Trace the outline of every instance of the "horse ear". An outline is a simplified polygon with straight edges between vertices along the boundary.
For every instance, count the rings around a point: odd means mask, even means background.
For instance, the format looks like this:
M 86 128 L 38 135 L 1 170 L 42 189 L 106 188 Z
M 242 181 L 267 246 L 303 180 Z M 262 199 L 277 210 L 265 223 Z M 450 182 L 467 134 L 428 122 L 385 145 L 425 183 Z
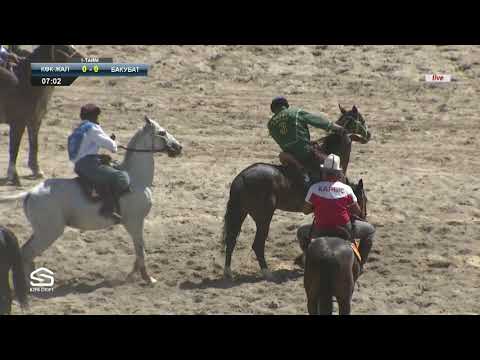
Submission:
M 363 189 L 363 179 L 360 179 L 358 185 L 359 188 L 362 189 Z
M 152 122 L 150 118 L 146 115 L 145 115 L 144 119 L 146 123 L 146 125 L 152 125 Z
M 343 108 L 341 104 L 338 104 L 340 110 L 342 114 L 345 114 L 347 111 L 344 107 Z
M 354 105 L 352 108 L 352 110 L 353 114 L 357 114 L 358 112 L 358 110 L 356 106 Z

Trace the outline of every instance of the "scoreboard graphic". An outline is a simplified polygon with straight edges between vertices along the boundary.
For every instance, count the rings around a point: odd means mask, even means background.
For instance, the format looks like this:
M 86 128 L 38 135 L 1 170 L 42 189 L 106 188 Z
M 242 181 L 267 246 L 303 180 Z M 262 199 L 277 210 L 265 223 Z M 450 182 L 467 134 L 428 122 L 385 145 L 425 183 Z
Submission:
M 69 86 L 79 77 L 144 77 L 148 76 L 149 65 L 137 63 L 114 63 L 111 58 L 85 58 L 79 63 L 31 63 L 31 84 L 34 86 Z

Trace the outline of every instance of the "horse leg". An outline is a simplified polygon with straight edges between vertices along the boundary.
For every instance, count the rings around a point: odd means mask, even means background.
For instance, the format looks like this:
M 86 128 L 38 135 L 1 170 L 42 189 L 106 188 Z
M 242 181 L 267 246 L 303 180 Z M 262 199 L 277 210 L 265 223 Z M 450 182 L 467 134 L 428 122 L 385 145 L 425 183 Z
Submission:
M 308 292 L 307 290 L 307 307 L 309 315 L 319 315 L 318 300 L 319 302 L 318 295 L 318 288 L 314 285 L 316 284 L 312 284 Z
M 29 156 L 28 165 L 32 172 L 34 178 L 38 179 L 39 178 L 43 178 L 44 174 L 41 170 L 38 163 L 38 138 L 40 126 L 41 125 L 40 121 L 34 119 L 28 123 L 27 127 L 29 139 Z
M 9 140 L 9 156 L 10 154 L 8 171 L 7 175 L 8 183 L 18 186 L 20 186 L 20 182 L 16 168 L 16 163 L 18 155 L 20 145 L 25 129 L 25 122 L 15 122 L 15 121 L 10 123 Z
M 28 285 L 30 280 L 29 278 L 30 274 L 35 268 L 34 259 L 42 254 L 46 250 L 62 235 L 65 230 L 65 222 L 60 209 L 56 209 L 57 213 L 49 213 L 45 211 L 41 214 L 42 208 L 40 207 L 29 207 L 29 202 L 26 202 L 25 207 L 25 213 L 33 229 L 33 233 L 29 240 L 23 245 L 21 250 L 24 270 Z M 47 213 L 49 217 L 44 217 L 45 213 Z
M 11 312 L 11 307 L 12 301 L 11 290 L 9 284 L 8 276 L 9 272 L 9 267 L 5 264 L 1 264 L 0 267 L 0 315 L 9 315 Z
M 306 294 L 307 300 L 307 308 L 309 315 L 319 315 L 318 308 L 318 303 L 320 292 L 320 286 L 319 288 L 320 280 L 318 275 L 308 262 L 305 264 L 304 281 L 304 286 Z
M 346 298 L 342 297 L 337 297 L 337 300 L 339 308 L 339 315 L 350 315 L 351 311 L 351 297 Z
M 129 282 L 133 280 L 133 277 L 136 272 L 139 271 L 144 281 L 145 281 L 149 284 L 154 284 L 158 281 L 149 275 L 146 268 L 145 261 L 145 253 L 143 233 L 144 221 L 142 218 L 140 221 L 134 222 L 127 222 L 124 226 L 127 231 L 130 235 L 133 241 L 136 257 L 132 271 L 128 275 L 126 280 Z
M 355 256 L 352 251 L 349 249 L 342 258 L 341 268 L 338 274 L 337 273 L 335 284 L 336 282 L 335 291 L 336 297 L 339 309 L 339 315 L 350 315 L 351 311 L 351 302 L 355 284 L 354 279 L 353 268 L 355 260 L 354 258 Z
M 232 278 L 231 265 L 232 255 L 237 242 L 238 237 L 241 230 L 241 227 L 247 215 L 247 211 L 240 211 L 237 215 L 237 219 L 229 219 L 232 221 L 231 228 L 226 222 L 224 232 L 226 248 L 225 262 L 224 271 L 224 277 L 230 279 Z
M 263 275 L 266 280 L 273 281 L 274 279 L 273 275 L 268 268 L 265 257 L 265 242 L 268 236 L 271 220 L 273 216 L 274 210 L 273 206 L 271 206 L 261 210 L 261 214 L 256 213 L 252 215 L 257 227 L 255 238 L 252 248 L 254 251 L 256 256 Z
M 337 295 L 336 297 L 339 309 L 339 315 L 350 315 L 351 311 L 351 303 L 354 287 L 354 281 L 352 272 L 350 267 L 347 274 L 340 282 L 340 289 L 337 289 Z

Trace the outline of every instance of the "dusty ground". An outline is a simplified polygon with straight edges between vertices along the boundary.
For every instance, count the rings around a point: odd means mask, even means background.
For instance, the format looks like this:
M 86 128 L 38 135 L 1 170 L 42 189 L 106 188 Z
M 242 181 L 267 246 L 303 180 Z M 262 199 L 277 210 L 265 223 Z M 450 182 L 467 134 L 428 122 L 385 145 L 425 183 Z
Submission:
M 480 162 L 478 156 L 480 76 L 480 46 L 79 46 L 88 55 L 112 57 L 119 62 L 146 62 L 153 66 L 149 78 L 116 79 L 80 78 L 72 87 L 57 88 L 42 126 L 40 163 L 48 177 L 73 176 L 65 148 L 67 134 L 77 121 L 79 108 L 85 102 L 95 101 L 104 109 L 103 124 L 107 132 L 115 132 L 123 145 L 140 125 L 144 114 L 149 114 L 181 141 L 185 150 L 181 158 L 157 157 L 154 190 L 155 203 L 146 223 L 147 262 L 152 273 L 159 281 L 154 288 L 140 283 L 123 284 L 124 279 L 134 260 L 132 243 L 122 227 L 84 233 L 71 229 L 37 260 L 37 266 L 43 265 L 56 273 L 55 297 L 31 300 L 33 314 L 306 314 L 306 304 L 301 270 L 292 264 L 299 251 L 294 236 L 297 226 L 312 219 L 299 214 L 276 212 L 266 249 L 267 259 L 280 280 L 277 284 L 263 281 L 250 248 L 254 233 L 253 220 L 246 221 L 232 262 L 237 281 L 230 283 L 221 280 L 223 259 L 218 248 L 229 183 L 240 170 L 256 161 L 277 162 L 277 147 L 268 136 L 266 128 L 271 98 L 278 94 L 287 94 L 291 104 L 337 119 L 339 102 L 346 106 L 358 105 L 373 133 L 373 140 L 367 145 L 354 145 L 349 171 L 351 177 L 364 179 L 369 199 L 369 219 L 377 228 L 377 237 L 367 270 L 354 294 L 353 314 L 453 314 L 480 313 Z M 30 229 L 19 206 L 0 205 L 0 223 L 15 231 L 22 243 L 29 239 Z M 7 127 L 0 124 L 0 170 L 2 178 L 6 175 L 8 138 Z M 447 84 L 429 85 L 423 82 L 424 73 L 441 72 L 452 74 L 455 81 Z M 28 175 L 26 144 L 24 140 L 18 167 L 21 176 Z M 3 180 L 0 193 L 9 194 L 21 189 L 4 185 Z M 29 188 L 38 182 L 23 178 L 23 187 Z M 315 138 L 323 132 L 314 130 Z

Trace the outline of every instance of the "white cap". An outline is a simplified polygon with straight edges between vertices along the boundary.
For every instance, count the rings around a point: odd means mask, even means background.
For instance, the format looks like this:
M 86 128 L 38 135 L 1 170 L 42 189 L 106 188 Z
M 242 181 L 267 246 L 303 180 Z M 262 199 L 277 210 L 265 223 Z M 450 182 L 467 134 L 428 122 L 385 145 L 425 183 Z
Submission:
M 323 165 L 321 165 L 321 168 L 328 170 L 330 170 L 341 171 L 342 169 L 340 165 L 340 157 L 334 154 L 330 154 L 325 160 Z

